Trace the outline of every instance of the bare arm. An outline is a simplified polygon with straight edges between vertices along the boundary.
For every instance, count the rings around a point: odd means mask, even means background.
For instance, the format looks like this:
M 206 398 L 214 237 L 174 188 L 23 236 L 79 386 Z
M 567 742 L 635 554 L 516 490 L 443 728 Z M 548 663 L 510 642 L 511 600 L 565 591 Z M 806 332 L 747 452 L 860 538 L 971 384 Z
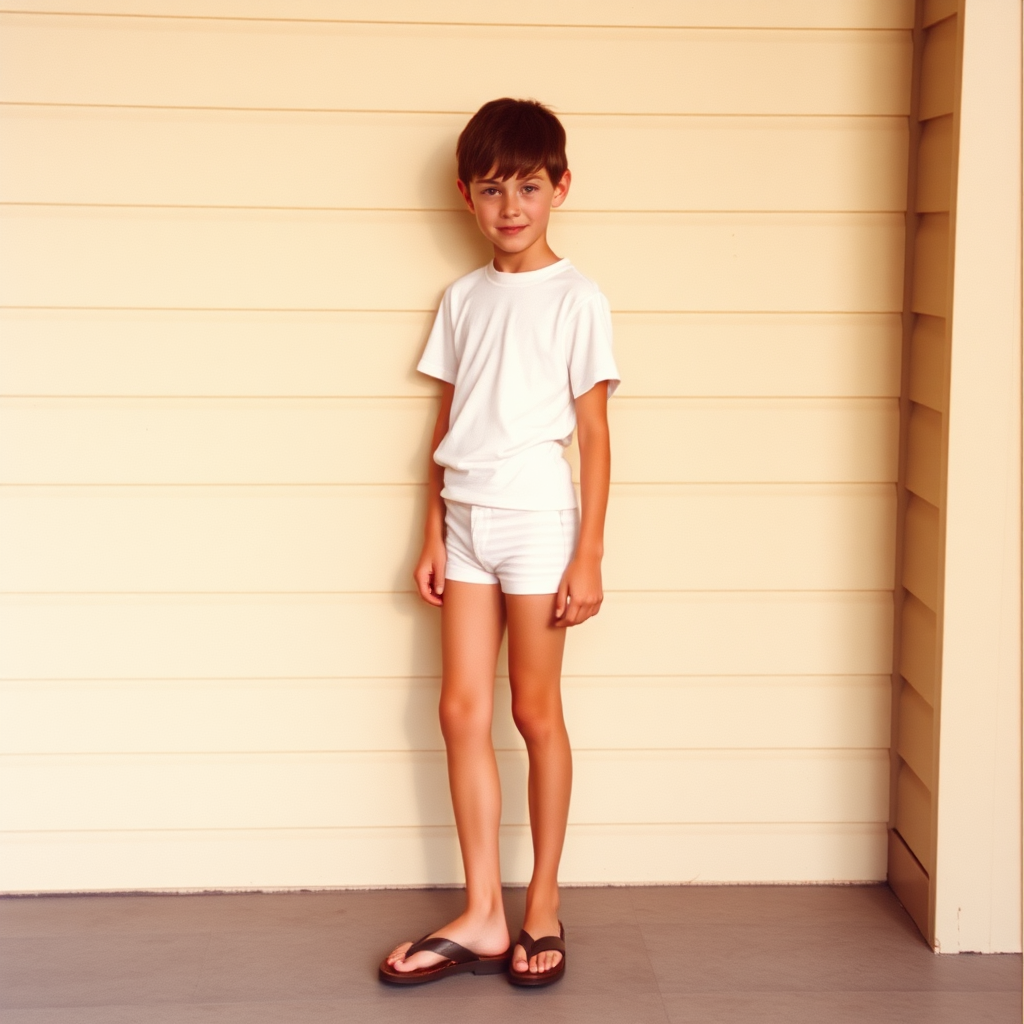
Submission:
M 594 388 L 577 398 L 575 402 L 580 460 L 582 509 L 579 541 L 575 555 L 564 575 L 557 595 L 555 612 L 558 625 L 574 626 L 597 614 L 603 600 L 601 566 L 604 550 L 603 536 L 610 481 L 610 438 L 607 417 L 607 383 L 599 382 Z
M 448 383 L 442 383 L 441 402 L 431 441 L 428 473 L 427 504 L 423 546 L 413 575 L 421 598 L 428 603 L 437 606 L 442 605 L 442 598 L 446 557 L 444 539 L 445 504 L 440 494 L 443 488 L 444 470 L 433 460 L 433 456 L 449 429 L 454 386 Z

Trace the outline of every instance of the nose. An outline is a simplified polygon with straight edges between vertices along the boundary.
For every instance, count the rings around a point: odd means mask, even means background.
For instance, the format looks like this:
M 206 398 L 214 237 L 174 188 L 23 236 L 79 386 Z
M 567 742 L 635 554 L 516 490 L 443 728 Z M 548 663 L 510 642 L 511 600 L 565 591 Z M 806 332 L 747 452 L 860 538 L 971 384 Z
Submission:
M 516 190 L 511 190 L 504 194 L 501 211 L 502 216 L 506 218 L 513 218 L 519 214 L 519 207 L 518 194 Z

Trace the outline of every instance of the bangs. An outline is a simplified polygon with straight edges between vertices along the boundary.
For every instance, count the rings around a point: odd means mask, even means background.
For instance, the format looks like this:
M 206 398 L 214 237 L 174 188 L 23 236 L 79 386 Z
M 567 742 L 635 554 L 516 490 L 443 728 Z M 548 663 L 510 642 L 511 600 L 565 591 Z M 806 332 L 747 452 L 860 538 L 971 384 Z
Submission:
M 459 177 L 467 185 L 473 180 L 493 177 L 503 180 L 517 175 L 525 176 L 546 170 L 553 184 L 557 184 L 566 170 L 565 131 L 558 119 L 550 110 L 535 101 L 517 100 L 505 98 L 486 103 L 474 116 L 460 135 L 456 151 Z

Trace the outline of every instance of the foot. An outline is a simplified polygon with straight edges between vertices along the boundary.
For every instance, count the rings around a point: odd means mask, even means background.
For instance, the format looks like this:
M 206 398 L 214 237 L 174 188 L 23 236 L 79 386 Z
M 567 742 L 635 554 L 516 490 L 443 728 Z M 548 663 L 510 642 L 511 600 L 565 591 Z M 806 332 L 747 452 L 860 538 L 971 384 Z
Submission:
M 559 936 L 558 905 L 556 901 L 553 905 L 543 908 L 539 906 L 528 906 L 522 929 L 535 939 L 550 935 Z M 542 951 L 527 960 L 524 948 L 517 944 L 513 951 L 511 969 L 517 973 L 543 974 L 555 968 L 562 961 L 562 953 L 552 950 Z
M 510 937 L 502 908 L 495 913 L 488 916 L 471 915 L 467 912 L 441 928 L 431 933 L 431 937 L 443 937 L 467 948 L 479 955 L 499 955 L 508 949 Z M 426 969 L 444 960 L 443 956 L 423 950 L 405 959 L 405 952 L 412 946 L 413 942 L 404 942 L 395 948 L 385 960 L 397 971 L 406 972 Z

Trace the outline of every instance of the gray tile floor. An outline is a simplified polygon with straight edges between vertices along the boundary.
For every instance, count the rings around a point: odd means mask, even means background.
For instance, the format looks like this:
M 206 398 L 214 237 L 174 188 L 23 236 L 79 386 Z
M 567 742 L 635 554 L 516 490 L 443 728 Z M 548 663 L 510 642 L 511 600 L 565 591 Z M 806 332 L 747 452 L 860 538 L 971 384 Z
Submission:
M 376 981 L 376 963 L 395 942 L 422 934 L 455 913 L 461 899 L 456 891 L 438 890 L 175 896 L 107 896 L 11 898 L 0 901 L 0 1021 L 9 1024 L 318 1024 L 322 1022 L 540 1022 L 586 1024 L 781 1022 L 788 1024 L 1009 1024 L 1021 1021 L 1021 958 L 1017 956 L 933 956 L 886 887 L 729 887 L 567 888 L 563 905 L 569 953 L 566 978 L 551 989 L 523 990 L 510 987 L 503 977 L 458 976 L 418 988 L 389 988 Z M 522 910 L 523 890 L 506 891 L 510 923 L 517 927 Z

